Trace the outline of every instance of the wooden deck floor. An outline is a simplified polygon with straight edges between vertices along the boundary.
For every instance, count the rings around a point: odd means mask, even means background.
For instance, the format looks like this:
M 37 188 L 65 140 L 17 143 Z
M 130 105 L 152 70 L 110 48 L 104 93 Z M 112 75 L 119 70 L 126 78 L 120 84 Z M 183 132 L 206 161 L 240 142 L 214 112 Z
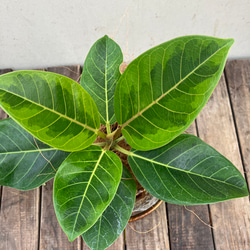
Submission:
M 250 249 L 250 210 L 249 197 L 209 205 L 184 207 L 170 204 L 162 204 L 157 210 L 147 217 L 138 221 L 130 223 L 122 234 L 109 250 L 138 250 L 193 249 L 202 250 L 219 249 L 223 250 L 236 249 Z M 189 132 L 197 135 L 233 162 L 242 173 L 250 185 L 250 64 L 250 60 L 232 60 L 227 62 L 225 71 L 218 85 L 206 106 L 200 114 L 193 125 L 189 128 Z M 31 250 L 35 249 L 48 250 L 54 249 L 63 250 L 89 250 L 80 237 L 71 243 L 67 241 L 67 237 L 60 228 L 54 212 L 52 198 L 52 180 L 44 186 L 34 190 L 24 192 L 6 187 L 0 187 L 0 250 Z M 78 65 L 66 67 L 52 67 L 45 70 L 63 74 L 77 80 L 81 73 L 81 69 Z M 6 115 L 0 110 L 0 119 L 5 119 Z M 0 74 L 10 70 L 0 70 Z

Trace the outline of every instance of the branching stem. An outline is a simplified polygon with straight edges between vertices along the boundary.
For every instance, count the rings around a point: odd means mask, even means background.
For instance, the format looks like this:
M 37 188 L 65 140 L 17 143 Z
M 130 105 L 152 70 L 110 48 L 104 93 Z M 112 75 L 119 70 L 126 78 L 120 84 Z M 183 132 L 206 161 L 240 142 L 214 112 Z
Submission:
M 107 133 L 108 135 L 111 134 L 110 123 L 108 121 L 106 124 Z
M 98 136 L 104 139 L 106 139 L 107 135 L 104 133 L 100 131 L 98 131 L 97 134 Z
M 101 142 L 97 143 L 93 143 L 92 145 L 103 147 L 106 145 L 106 142 Z
M 133 155 L 133 153 L 123 148 L 116 144 L 114 147 L 114 149 L 115 149 L 121 152 L 122 153 L 126 154 L 127 155 Z
M 117 129 L 111 133 L 110 133 L 106 136 L 106 140 L 107 138 L 109 140 L 113 138 L 116 133 L 118 129 Z
M 126 137 L 122 136 L 117 139 L 114 141 L 117 143 L 121 141 Z

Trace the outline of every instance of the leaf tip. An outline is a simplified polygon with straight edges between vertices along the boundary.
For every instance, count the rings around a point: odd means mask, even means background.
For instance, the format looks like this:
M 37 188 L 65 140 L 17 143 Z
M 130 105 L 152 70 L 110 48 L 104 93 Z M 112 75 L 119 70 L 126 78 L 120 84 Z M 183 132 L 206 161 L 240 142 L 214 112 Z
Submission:
M 227 38 L 228 44 L 230 47 L 234 44 L 235 40 L 233 38 L 229 38 L 228 40 Z

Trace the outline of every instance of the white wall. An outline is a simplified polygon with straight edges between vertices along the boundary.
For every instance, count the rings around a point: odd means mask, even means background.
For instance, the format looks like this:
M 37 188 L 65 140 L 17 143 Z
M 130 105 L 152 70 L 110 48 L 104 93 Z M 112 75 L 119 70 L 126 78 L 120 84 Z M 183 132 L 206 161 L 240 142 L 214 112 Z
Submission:
M 229 54 L 230 58 L 250 58 L 250 0 L 140 0 L 50 0 L 0 0 L 0 69 L 10 67 L 16 69 L 32 69 L 40 67 L 76 64 L 82 64 L 89 49 L 96 40 L 106 34 L 114 38 L 124 52 L 128 54 L 125 59 L 130 60 L 153 46 L 178 36 L 193 34 L 200 34 L 235 39 L 235 43 Z

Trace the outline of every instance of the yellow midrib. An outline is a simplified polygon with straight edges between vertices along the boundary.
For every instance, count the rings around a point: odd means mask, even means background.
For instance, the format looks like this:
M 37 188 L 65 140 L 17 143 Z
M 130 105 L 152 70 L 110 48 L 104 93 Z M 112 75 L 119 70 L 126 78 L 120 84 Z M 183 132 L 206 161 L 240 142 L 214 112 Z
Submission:
M 56 114 L 66 119 L 83 127 L 87 129 L 92 131 L 97 134 L 98 130 L 88 126 L 89 125 L 84 124 L 65 115 L 60 113 L 55 110 L 49 108 L 33 101 L 22 96 L 15 93 L 9 91 L 5 89 L 0 88 L 0 90 L 1 90 L 10 94 L 18 97 L 24 99 L 24 100 L 29 102 L 37 106 Z
M 217 179 L 210 178 L 209 176 L 204 176 L 194 172 L 192 172 L 182 169 L 177 168 L 160 162 L 155 161 L 145 157 L 138 155 L 133 152 L 130 151 L 130 152 L 129 156 L 132 157 L 140 158 L 141 159 L 153 163 L 151 164 L 156 164 L 164 167 L 167 168 L 175 170 L 189 174 L 198 176 L 202 178 L 208 179 L 219 182 L 229 185 L 233 186 L 235 188 L 240 188 L 241 187 L 235 186 L 233 184 Z M 186 152 L 185 150 L 184 154 Z
M 77 222 L 78 217 L 80 213 L 81 208 L 87 193 L 89 187 L 92 179 L 95 174 L 97 167 L 98 167 L 101 160 L 105 152 L 106 151 L 102 149 L 101 155 L 99 157 L 98 161 L 97 161 L 95 166 L 90 177 L 86 187 L 84 191 L 84 193 L 82 197 L 81 203 L 80 203 L 78 211 L 76 216 L 75 221 L 71 235 L 71 239 L 75 231 L 75 227 Z
M 192 74 L 200 67 L 205 63 L 218 52 L 222 49 L 228 45 L 228 43 L 226 44 L 217 50 L 205 60 L 194 69 L 188 74 L 183 78 L 175 85 L 162 95 L 142 110 L 140 111 L 139 112 L 124 123 L 121 126 L 120 124 L 121 128 L 123 128 L 127 125 L 132 121 L 135 119 L 152 106 L 159 101 L 173 90 L 176 88 L 185 80 Z

